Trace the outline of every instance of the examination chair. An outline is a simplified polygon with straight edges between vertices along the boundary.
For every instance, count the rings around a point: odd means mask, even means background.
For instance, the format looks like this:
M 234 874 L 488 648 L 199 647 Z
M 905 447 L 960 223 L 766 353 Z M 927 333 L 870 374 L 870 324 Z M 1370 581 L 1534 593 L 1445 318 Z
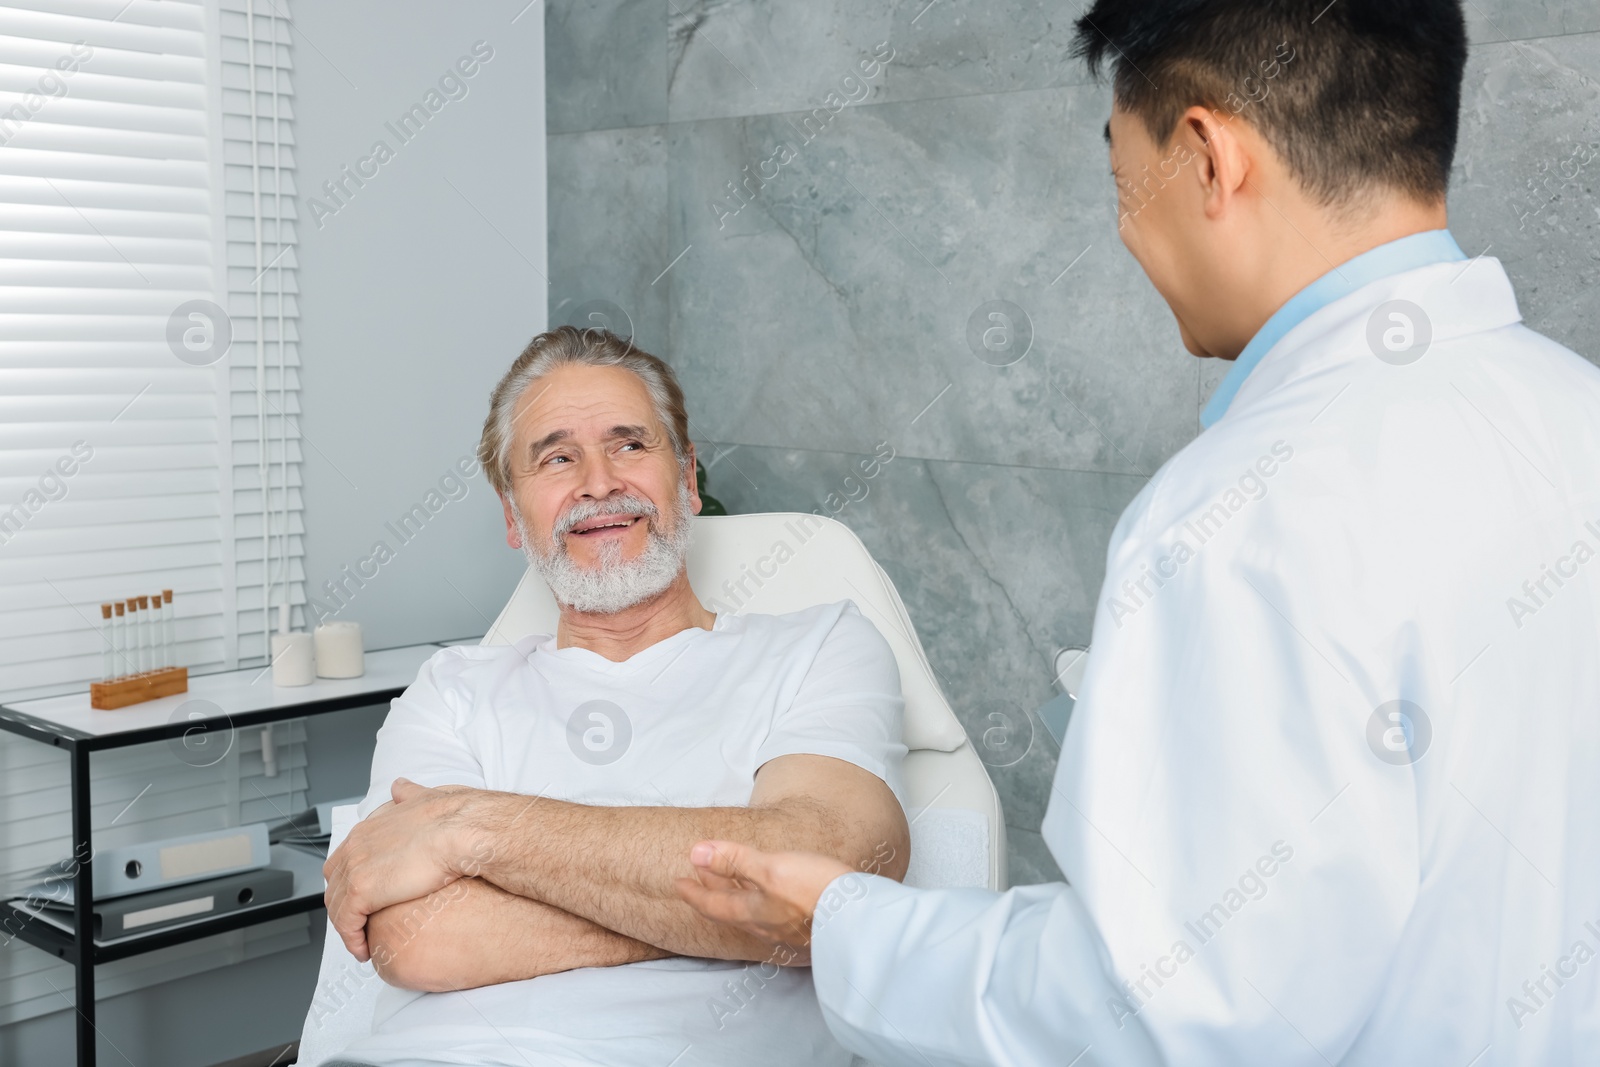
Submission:
M 913 848 L 906 883 L 926 888 L 967 887 L 1005 888 L 1006 840 L 999 799 L 985 769 L 945 699 L 895 588 L 853 532 L 841 523 L 809 514 L 774 513 L 696 518 L 687 569 L 696 592 L 712 609 L 774 614 L 849 599 L 878 627 L 895 651 L 905 699 L 905 740 L 910 752 L 903 767 Z M 371 963 L 358 964 L 329 925 L 316 989 L 299 1047 L 299 1067 L 317 1067 L 369 1031 L 379 982 Z M 558 620 L 557 605 L 536 571 L 528 569 L 482 644 L 507 644 L 531 633 L 553 633 Z M 336 848 L 354 822 L 355 805 L 335 809 L 332 846 Z

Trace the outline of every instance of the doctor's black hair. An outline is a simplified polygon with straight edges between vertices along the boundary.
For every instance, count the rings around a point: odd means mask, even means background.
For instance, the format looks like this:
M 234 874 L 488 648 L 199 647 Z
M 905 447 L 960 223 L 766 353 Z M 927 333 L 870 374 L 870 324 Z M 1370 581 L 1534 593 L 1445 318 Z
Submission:
M 1099 0 L 1077 21 L 1074 49 L 1096 77 L 1109 64 L 1117 107 L 1141 119 L 1158 145 L 1167 146 L 1185 109 L 1197 105 L 1219 109 L 1219 118 L 1241 117 L 1263 136 L 1312 198 L 1327 206 L 1347 206 L 1363 193 L 1387 187 L 1428 203 L 1444 197 L 1456 145 L 1462 78 L 1467 56 L 1467 38 L 1460 0 Z

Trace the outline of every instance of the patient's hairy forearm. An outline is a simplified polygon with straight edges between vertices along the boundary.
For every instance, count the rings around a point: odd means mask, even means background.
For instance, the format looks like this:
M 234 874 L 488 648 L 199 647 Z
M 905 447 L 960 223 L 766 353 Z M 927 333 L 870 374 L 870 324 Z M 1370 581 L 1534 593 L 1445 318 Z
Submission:
M 766 960 L 773 946 L 743 931 L 704 919 L 677 896 L 674 879 L 694 876 L 687 854 L 694 843 L 707 838 L 737 840 L 767 851 L 800 850 L 820 852 L 856 866 L 888 866 L 892 877 L 904 871 L 905 849 L 869 840 L 861 827 L 848 826 L 822 805 L 795 798 L 766 807 L 712 807 L 702 808 L 589 806 L 512 794 L 474 793 L 471 808 L 462 812 L 463 819 L 488 843 L 478 875 L 517 895 L 534 898 L 676 954 L 727 959 Z
M 377 973 L 389 984 L 418 991 L 443 992 L 525 979 L 581 967 L 602 967 L 665 957 L 668 953 L 545 903 L 517 896 L 483 880 L 463 877 L 429 896 L 384 908 L 368 917 L 367 935 Z

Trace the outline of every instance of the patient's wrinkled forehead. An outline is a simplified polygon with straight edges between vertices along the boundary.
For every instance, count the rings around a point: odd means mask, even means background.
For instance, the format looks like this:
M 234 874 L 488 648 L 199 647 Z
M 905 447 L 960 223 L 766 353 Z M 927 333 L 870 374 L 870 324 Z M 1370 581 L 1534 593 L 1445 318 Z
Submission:
M 615 436 L 618 429 L 636 429 L 655 442 L 666 437 L 645 384 L 636 374 L 620 368 L 573 365 L 559 367 L 528 385 L 515 407 L 514 469 L 524 470 L 536 459 L 538 453 L 559 443 L 596 444 Z

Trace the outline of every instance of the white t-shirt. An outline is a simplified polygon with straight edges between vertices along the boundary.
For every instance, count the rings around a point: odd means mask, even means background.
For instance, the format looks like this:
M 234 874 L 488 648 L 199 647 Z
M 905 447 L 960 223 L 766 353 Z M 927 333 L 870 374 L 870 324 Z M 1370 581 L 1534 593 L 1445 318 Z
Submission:
M 903 703 L 895 659 L 883 636 L 848 601 L 784 615 L 719 615 L 711 631 L 690 627 L 618 663 L 583 648 L 557 648 L 553 636 L 533 635 L 511 645 L 451 647 L 433 656 L 393 706 L 377 737 L 370 791 L 358 809 L 361 818 L 389 799 L 392 781 L 402 776 L 425 785 L 457 784 L 600 805 L 732 806 L 748 804 L 758 768 L 785 754 L 819 754 L 851 762 L 882 778 L 899 797 Z M 456 993 L 422 994 L 384 986 L 375 1011 L 373 1033 L 345 1050 L 344 1057 L 389 1067 L 447 1064 L 575 1065 L 846 1064 L 850 1058 L 825 1029 L 807 969 L 677 957 L 608 968 L 586 968 Z

